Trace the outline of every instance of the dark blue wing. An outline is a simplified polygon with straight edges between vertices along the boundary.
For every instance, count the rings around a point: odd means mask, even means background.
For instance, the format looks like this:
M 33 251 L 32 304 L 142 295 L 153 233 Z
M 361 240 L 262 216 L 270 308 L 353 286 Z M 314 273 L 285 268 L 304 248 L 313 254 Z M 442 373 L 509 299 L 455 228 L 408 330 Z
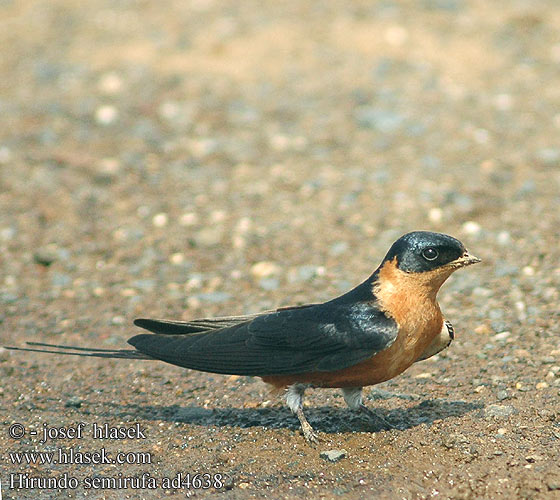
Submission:
M 338 370 L 354 365 L 387 348 L 396 338 L 398 329 L 394 321 L 369 302 L 360 302 L 352 304 L 338 304 L 332 302 L 301 308 L 286 309 L 258 316 L 247 321 L 224 328 L 191 335 L 156 335 L 144 334 L 133 337 L 128 341 L 138 350 L 155 358 L 180 366 L 208 372 L 245 375 L 279 375 Z

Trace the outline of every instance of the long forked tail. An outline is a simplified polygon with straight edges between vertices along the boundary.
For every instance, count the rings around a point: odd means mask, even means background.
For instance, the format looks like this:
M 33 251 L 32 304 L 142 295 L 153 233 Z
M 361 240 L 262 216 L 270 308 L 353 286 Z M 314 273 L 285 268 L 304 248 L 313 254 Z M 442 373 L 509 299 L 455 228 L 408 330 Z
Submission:
M 38 352 L 63 355 L 83 356 L 109 358 L 131 359 L 146 360 L 153 360 L 154 358 L 137 350 L 131 349 L 114 350 L 110 349 L 91 348 L 52 344 L 36 342 L 25 342 L 29 346 L 35 347 L 16 347 L 6 346 L 5 349 L 12 350 Z M 40 349 L 36 347 L 42 347 L 45 349 Z

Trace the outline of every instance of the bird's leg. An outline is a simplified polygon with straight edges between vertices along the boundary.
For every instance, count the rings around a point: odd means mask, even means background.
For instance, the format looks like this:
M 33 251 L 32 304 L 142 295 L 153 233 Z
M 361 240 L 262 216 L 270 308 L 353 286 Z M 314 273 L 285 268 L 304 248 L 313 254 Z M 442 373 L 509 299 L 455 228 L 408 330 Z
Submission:
M 309 423 L 304 415 L 302 402 L 306 386 L 302 384 L 294 384 L 288 387 L 286 395 L 286 402 L 288 406 L 299 419 L 305 439 L 310 443 L 317 443 L 319 439 L 318 435 Z
M 347 388 L 342 388 L 342 391 L 344 399 L 347 404 L 351 409 L 358 410 L 366 414 L 370 419 L 382 424 L 385 428 L 395 429 L 396 427 L 374 411 L 369 408 L 363 403 L 362 392 L 362 387 L 351 387 Z

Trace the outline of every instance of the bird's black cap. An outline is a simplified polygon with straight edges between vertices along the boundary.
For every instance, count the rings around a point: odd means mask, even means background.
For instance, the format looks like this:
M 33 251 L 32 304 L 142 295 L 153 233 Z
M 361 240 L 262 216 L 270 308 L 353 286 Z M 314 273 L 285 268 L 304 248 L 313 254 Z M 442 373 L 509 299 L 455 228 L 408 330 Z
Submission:
M 383 261 L 390 261 L 396 258 L 398 269 L 409 273 L 430 271 L 443 266 L 450 265 L 461 267 L 478 262 L 481 260 L 469 255 L 464 245 L 457 239 L 445 234 L 423 231 L 416 231 L 405 234 L 394 243 Z

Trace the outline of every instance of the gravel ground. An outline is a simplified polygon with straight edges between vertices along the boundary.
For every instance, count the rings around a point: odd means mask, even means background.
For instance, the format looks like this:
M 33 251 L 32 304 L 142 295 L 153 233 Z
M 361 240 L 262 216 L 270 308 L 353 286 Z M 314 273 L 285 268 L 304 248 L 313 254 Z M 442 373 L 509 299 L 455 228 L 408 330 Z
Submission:
M 277 2 L 195 0 L 145 1 L 0 0 L 0 345 L 21 345 L 28 340 L 124 349 L 135 316 L 187 318 L 255 312 L 272 307 L 329 299 L 368 277 L 397 236 L 414 229 L 436 230 L 458 236 L 484 263 L 455 274 L 439 293 L 442 309 L 455 326 L 457 339 L 448 351 L 369 391 L 367 403 L 399 428 L 384 431 L 346 409 L 339 392 L 332 390 L 310 392 L 307 414 L 324 439 L 316 449 L 305 445 L 295 418 L 259 379 L 202 374 L 160 363 L 76 358 L 0 350 L 0 477 L 5 498 L 234 498 L 501 498 L 560 498 L 560 326 L 558 309 L 560 278 L 560 7 L 556 0 L 289 1 Z M 149 453 L 152 464 L 14 464 L 9 452 L 69 450 Z M 77 489 L 8 489 L 9 475 L 21 472 L 34 477 L 76 477 Z M 122 478 L 150 472 L 157 489 L 84 489 L 91 476 Z M 74 427 L 84 421 L 85 437 L 39 442 L 43 427 Z M 142 429 L 130 439 L 92 439 L 93 424 Z M 163 483 L 178 475 L 212 474 L 211 488 Z M 24 424 L 26 436 L 16 441 L 8 435 L 12 423 Z

